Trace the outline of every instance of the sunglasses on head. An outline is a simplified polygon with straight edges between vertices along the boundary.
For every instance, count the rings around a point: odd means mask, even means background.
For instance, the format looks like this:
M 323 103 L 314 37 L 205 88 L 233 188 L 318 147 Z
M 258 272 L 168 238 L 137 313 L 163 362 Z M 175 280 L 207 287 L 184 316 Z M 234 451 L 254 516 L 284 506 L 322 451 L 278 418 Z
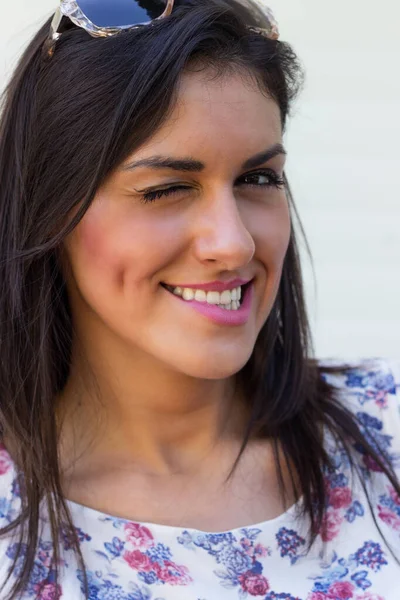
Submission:
M 85 30 L 93 37 L 107 37 L 115 35 L 123 31 L 131 30 L 141 26 L 148 25 L 155 21 L 165 18 L 171 14 L 174 6 L 174 0 L 61 0 L 50 27 L 50 33 L 44 48 L 45 56 L 52 57 L 55 50 L 56 43 L 63 33 L 59 31 L 63 18 L 68 18 L 77 26 Z M 268 29 L 251 27 L 249 29 L 272 39 L 278 39 L 279 34 L 276 22 L 271 12 L 267 7 L 263 7 L 263 11 L 268 20 L 269 25 Z

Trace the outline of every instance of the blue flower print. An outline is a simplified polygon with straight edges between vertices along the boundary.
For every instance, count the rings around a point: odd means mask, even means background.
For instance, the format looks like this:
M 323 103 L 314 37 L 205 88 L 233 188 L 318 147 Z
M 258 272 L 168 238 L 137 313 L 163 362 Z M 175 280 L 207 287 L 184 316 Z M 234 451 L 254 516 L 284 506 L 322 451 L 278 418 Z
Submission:
M 111 543 L 107 542 L 103 543 L 105 548 L 112 557 L 117 558 L 122 555 L 123 552 L 125 547 L 125 543 L 117 537 L 114 537 Z
M 345 381 L 346 387 L 351 389 L 352 395 L 356 397 L 361 406 L 370 401 L 374 401 L 376 405 L 382 408 L 387 408 L 388 404 L 388 394 L 396 394 L 396 383 L 392 373 L 383 371 L 380 369 L 366 371 L 354 369 L 347 374 Z
M 263 565 L 259 558 L 270 556 L 271 551 L 256 540 L 262 530 L 253 528 L 244 528 L 239 531 L 241 537 L 239 541 L 232 533 L 226 534 L 200 534 L 200 532 L 191 532 L 185 531 L 177 540 L 186 548 L 191 550 L 195 546 L 202 549 L 215 559 L 216 563 L 224 567 L 214 571 L 222 587 L 229 589 L 238 588 L 239 598 L 244 599 L 248 594 L 265 598 L 267 592 L 272 592 L 268 581 L 263 574 Z M 287 596 L 290 600 L 290 595 L 285 594 Z
M 381 520 L 387 524 L 391 529 L 395 531 L 400 532 L 400 497 L 392 486 L 388 486 L 388 493 L 382 494 L 379 498 L 378 510 L 378 514 Z
M 296 561 L 298 552 L 300 548 L 304 547 L 306 543 L 305 539 L 298 535 L 296 531 L 283 527 L 279 529 L 276 535 L 277 542 L 281 557 L 285 557 L 288 556 L 291 560 L 292 564 Z
M 344 518 L 350 523 L 354 522 L 357 516 L 364 516 L 365 512 L 363 507 L 361 503 L 357 500 L 352 503 L 352 504 L 347 510 Z
M 336 553 L 333 553 L 331 558 L 328 562 L 321 560 L 320 567 L 322 571 L 321 575 L 311 576 L 310 579 L 314 580 L 314 585 L 309 599 L 313 600 L 318 597 L 318 593 L 325 594 L 328 599 L 335 597 L 334 592 L 340 590 L 344 593 L 351 593 L 351 590 L 357 588 L 365 590 L 371 587 L 372 583 L 369 579 L 371 572 L 377 572 L 384 566 L 388 564 L 384 554 L 379 544 L 371 541 L 367 541 L 351 555 L 347 558 L 339 558 Z M 345 596 L 338 596 L 341 598 Z
M 368 573 L 368 571 L 363 570 L 365 571 L 360 571 L 355 573 L 351 576 L 351 580 L 355 583 L 357 587 L 363 590 L 368 589 L 373 584 L 367 579 Z
M 346 477 L 344 473 L 339 473 L 335 472 L 331 475 L 329 475 L 325 478 L 327 482 L 331 488 L 343 488 L 348 486 L 349 482 L 348 477 Z
M 15 573 L 18 578 L 22 573 L 22 569 L 24 560 L 27 550 L 27 545 L 22 543 L 20 555 L 17 562 Z M 6 552 L 6 556 L 10 559 L 14 561 L 17 555 L 18 547 L 18 543 L 14 543 L 9 546 Z
M 54 573 L 52 569 L 52 542 L 40 540 L 35 560 L 26 591 L 29 597 L 58 600 L 62 593 L 60 586 L 55 586 L 54 579 Z M 18 559 L 15 574 L 17 577 L 21 575 L 23 563 L 27 550 L 27 545 L 22 543 L 20 556 Z M 7 557 L 13 560 L 17 557 L 18 543 L 14 543 L 9 546 L 6 553 Z M 63 565 L 68 567 L 68 563 L 60 559 L 59 566 Z
M 144 586 L 140 586 L 136 584 L 132 583 L 129 586 L 130 590 L 128 591 L 123 590 L 121 586 L 114 583 L 108 579 L 104 578 L 101 572 L 94 572 L 88 571 L 87 576 L 89 587 L 89 596 L 88 600 L 151 600 L 153 597 L 151 590 Z M 78 571 L 77 575 L 79 580 L 81 583 L 81 590 L 83 594 L 84 588 L 83 584 L 84 580 L 82 571 Z M 154 600 L 163 600 L 161 597 Z
M 369 380 L 369 374 L 364 372 L 360 372 L 356 370 L 349 372 L 346 377 L 345 384 L 348 388 L 364 388 L 368 386 Z
M 357 562 L 358 565 L 362 565 L 367 567 L 375 572 L 379 571 L 381 567 L 388 564 L 384 554 L 379 544 L 371 541 L 366 541 L 363 546 L 354 553 L 351 558 L 354 558 Z
M 223 564 L 233 571 L 238 574 L 244 573 L 250 569 L 252 564 L 252 560 L 249 555 L 245 554 L 241 548 L 236 548 L 232 545 L 224 544 L 221 549 L 216 556 L 217 563 Z
M 383 425 L 382 421 L 375 417 L 364 412 L 358 412 L 356 416 L 361 428 L 363 434 L 369 443 L 379 456 L 383 457 L 386 462 L 391 462 L 394 467 L 399 463 L 400 457 L 399 455 L 391 451 L 393 436 L 383 433 Z M 378 472 L 382 470 L 377 463 L 368 455 L 367 455 L 363 446 L 355 442 L 354 447 L 357 452 L 362 455 L 364 464 L 363 473 L 367 480 L 370 476 L 370 471 L 376 471 Z
M 153 546 L 148 549 L 146 553 L 153 562 L 161 562 L 172 559 L 172 553 L 170 549 L 163 544 L 159 543 Z
M 67 551 L 72 548 L 72 538 L 70 533 L 65 523 L 62 527 L 61 532 L 63 543 L 64 550 Z M 91 541 L 92 538 L 80 528 L 75 527 L 75 531 L 77 535 L 80 544 Z
M 141 570 L 138 574 L 138 578 L 144 583 L 148 585 L 157 584 L 159 581 L 157 574 L 154 570 L 153 570 L 146 572 Z

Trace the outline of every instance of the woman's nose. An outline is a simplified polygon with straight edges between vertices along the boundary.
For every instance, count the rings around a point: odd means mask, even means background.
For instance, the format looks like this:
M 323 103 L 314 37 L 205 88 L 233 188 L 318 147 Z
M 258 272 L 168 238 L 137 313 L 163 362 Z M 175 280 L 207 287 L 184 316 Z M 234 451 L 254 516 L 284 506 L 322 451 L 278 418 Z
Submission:
M 255 248 L 254 240 L 240 213 L 238 203 L 232 190 L 224 190 L 212 198 L 205 199 L 201 208 L 201 213 L 196 220 L 194 245 L 197 259 L 203 262 L 213 262 L 218 265 L 218 269 L 236 270 L 248 264 L 254 256 Z

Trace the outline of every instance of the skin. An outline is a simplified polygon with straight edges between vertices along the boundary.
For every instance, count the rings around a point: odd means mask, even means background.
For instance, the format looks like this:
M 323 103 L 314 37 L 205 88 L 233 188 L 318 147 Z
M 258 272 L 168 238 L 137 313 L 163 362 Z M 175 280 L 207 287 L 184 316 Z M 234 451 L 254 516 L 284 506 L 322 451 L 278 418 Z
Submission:
M 231 74 L 218 78 L 204 71 L 183 75 L 175 108 L 160 129 L 104 182 L 87 213 L 65 243 L 67 279 L 75 332 L 70 380 L 58 402 L 65 493 L 71 500 L 128 518 L 168 523 L 192 524 L 218 530 L 224 525 L 233 527 L 277 515 L 281 510 L 270 444 L 255 442 L 249 445 L 237 477 L 221 496 L 221 485 L 237 457 L 247 413 L 234 387 L 234 376 L 249 360 L 259 333 L 270 312 L 276 296 L 290 236 L 290 219 L 285 189 L 272 184 L 271 172 L 282 178 L 285 160 L 283 152 L 254 168 L 243 169 L 244 162 L 282 142 L 282 130 L 278 105 L 264 94 L 249 76 Z M 254 280 L 254 296 L 250 319 L 245 325 L 231 327 L 215 324 L 166 291 L 161 283 L 180 285 L 232 280 L 237 277 Z M 189 172 L 147 167 L 128 168 L 133 163 L 156 156 L 191 159 L 205 164 L 203 170 Z M 142 189 L 185 186 L 178 192 L 144 204 Z M 215 497 L 213 516 L 202 514 L 195 500 L 206 494 L 208 504 Z M 243 496 L 243 479 L 256 492 L 257 500 Z M 109 489 L 119 489 L 119 501 Z

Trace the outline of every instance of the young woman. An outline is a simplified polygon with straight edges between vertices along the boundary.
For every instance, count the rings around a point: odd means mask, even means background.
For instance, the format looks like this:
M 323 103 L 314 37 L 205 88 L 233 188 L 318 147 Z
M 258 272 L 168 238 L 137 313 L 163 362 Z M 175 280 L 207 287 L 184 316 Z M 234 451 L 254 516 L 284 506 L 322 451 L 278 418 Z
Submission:
M 267 600 L 399 600 L 400 492 L 399 480 L 400 420 L 397 365 L 378 360 L 351 367 L 318 364 L 311 355 L 293 217 L 295 210 L 285 174 L 283 135 L 291 103 L 301 84 L 301 70 L 290 46 L 280 41 L 271 15 L 260 2 L 204 1 L 63 0 L 54 18 L 39 31 L 22 58 L 7 91 L 0 128 L 0 427 L 0 599 L 223 600 L 257 597 Z

